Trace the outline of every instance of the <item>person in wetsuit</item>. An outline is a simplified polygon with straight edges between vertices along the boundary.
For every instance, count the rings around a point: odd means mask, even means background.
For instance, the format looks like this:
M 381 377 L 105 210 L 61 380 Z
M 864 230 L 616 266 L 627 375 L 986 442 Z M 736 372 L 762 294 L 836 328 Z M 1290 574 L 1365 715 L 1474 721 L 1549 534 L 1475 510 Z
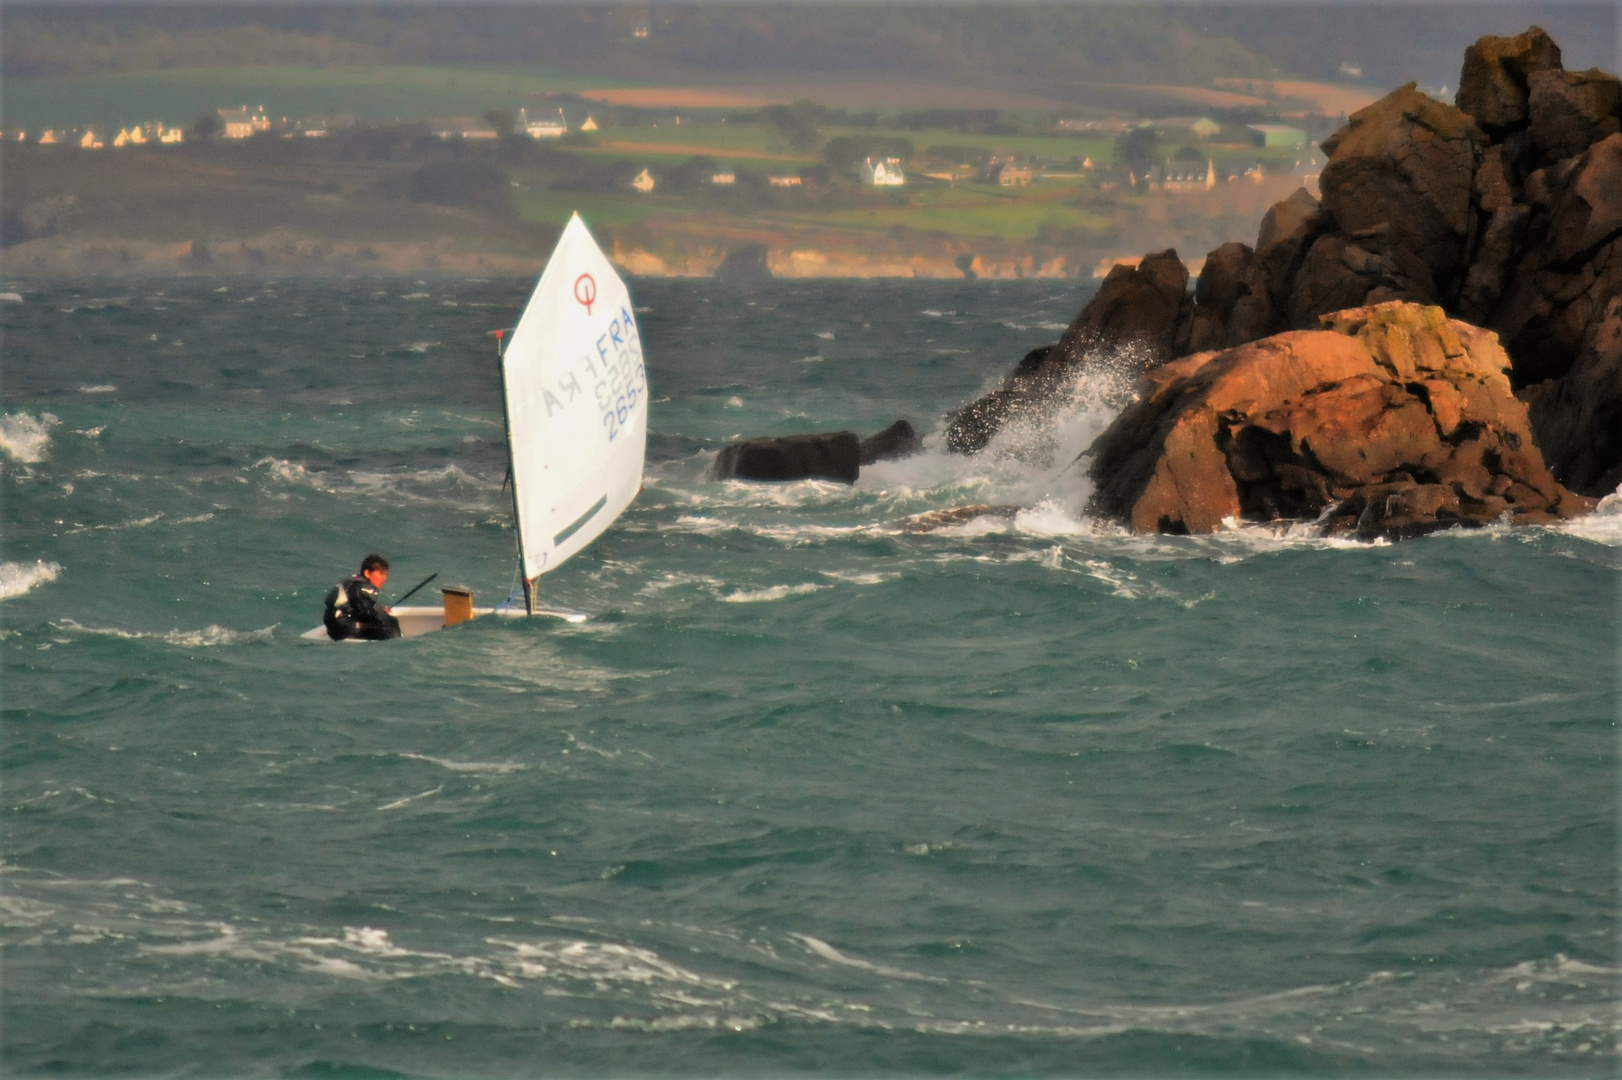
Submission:
M 380 591 L 389 576 L 389 562 L 376 553 L 364 557 L 359 571 L 334 586 L 326 596 L 323 623 L 331 639 L 390 640 L 402 636 L 399 622 L 381 602 Z

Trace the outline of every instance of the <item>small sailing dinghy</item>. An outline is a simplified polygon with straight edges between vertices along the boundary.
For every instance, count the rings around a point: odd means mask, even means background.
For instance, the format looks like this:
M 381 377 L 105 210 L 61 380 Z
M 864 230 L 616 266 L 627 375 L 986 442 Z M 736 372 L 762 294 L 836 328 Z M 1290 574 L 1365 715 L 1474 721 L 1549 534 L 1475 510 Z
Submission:
M 518 322 L 500 350 L 505 415 L 523 607 L 516 607 L 516 596 L 497 608 L 474 608 L 467 590 L 446 589 L 444 607 L 399 607 L 392 609 L 406 638 L 429 633 L 478 615 L 545 615 L 581 622 L 585 615 L 540 607 L 539 580 L 591 543 L 618 518 L 640 491 L 646 445 L 648 392 L 641 340 L 628 289 L 576 213 L 566 226 Z M 302 637 L 329 641 L 324 627 L 316 627 Z

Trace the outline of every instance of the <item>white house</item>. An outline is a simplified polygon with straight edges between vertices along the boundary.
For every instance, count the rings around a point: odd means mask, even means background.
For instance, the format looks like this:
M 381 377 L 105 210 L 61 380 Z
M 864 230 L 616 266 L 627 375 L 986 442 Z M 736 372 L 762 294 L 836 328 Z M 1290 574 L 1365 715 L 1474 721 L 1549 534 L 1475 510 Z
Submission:
M 589 132 L 598 130 L 599 126 L 589 114 L 581 124 L 579 130 L 583 132 Z
M 871 158 L 867 158 L 862 165 L 861 172 L 863 182 L 875 186 L 900 186 L 905 184 L 905 177 L 899 158 L 885 158 L 876 162 Z
M 261 104 L 252 112 L 244 105 L 234 109 L 219 109 L 217 113 L 222 123 L 224 137 L 231 139 L 246 139 L 258 132 L 268 130 L 271 124 Z
M 85 130 L 78 143 L 81 148 L 92 149 L 98 149 L 103 147 L 104 143 L 97 138 L 93 130 Z
M 543 138 L 557 138 L 567 133 L 567 124 L 561 109 L 557 111 L 556 117 L 548 117 L 533 119 L 528 118 L 526 110 L 520 109 L 520 124 L 530 137 L 538 139 Z
M 630 187 L 638 192 L 645 193 L 651 192 L 657 184 L 648 169 L 644 168 L 635 178 L 630 181 Z
M 729 170 L 711 174 L 708 178 L 708 182 L 712 185 L 717 186 L 734 186 L 736 182 L 735 172 Z

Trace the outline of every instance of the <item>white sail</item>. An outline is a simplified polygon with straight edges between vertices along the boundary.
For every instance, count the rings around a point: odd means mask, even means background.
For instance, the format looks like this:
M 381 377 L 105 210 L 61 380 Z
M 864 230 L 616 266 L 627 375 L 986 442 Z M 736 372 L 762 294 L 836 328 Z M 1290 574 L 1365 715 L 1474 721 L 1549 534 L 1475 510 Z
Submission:
M 523 574 L 528 583 L 556 568 L 607 529 L 640 491 L 647 432 L 647 385 L 641 343 L 629 292 L 577 214 L 567 224 L 501 358 L 513 487 Z

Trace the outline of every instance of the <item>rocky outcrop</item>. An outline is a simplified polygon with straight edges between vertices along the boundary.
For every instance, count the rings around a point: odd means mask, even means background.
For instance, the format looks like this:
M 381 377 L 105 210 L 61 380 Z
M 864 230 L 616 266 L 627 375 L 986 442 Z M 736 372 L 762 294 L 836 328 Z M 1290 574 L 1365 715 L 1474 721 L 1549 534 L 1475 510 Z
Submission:
M 1510 391 L 1507 356 L 1492 333 L 1446 317 L 1441 308 L 1397 301 L 1327 315 L 1318 330 L 1288 332 L 1224 351 L 1193 354 L 1147 372 L 1139 401 L 1126 409 L 1090 449 L 1095 490 L 1091 510 L 1143 532 L 1204 533 L 1226 521 L 1322 520 L 1329 530 L 1366 538 L 1413 536 L 1456 525 L 1548 522 L 1592 509 L 1592 501 L 1571 493 L 1553 478 L 1533 444 L 1525 407 Z
M 861 466 L 883 460 L 905 457 L 920 450 L 922 444 L 911 424 L 904 420 L 899 421 L 865 440 L 848 431 L 755 438 L 728 444 L 722 448 L 711 468 L 711 479 L 740 479 L 781 482 L 808 479 L 824 479 L 853 484 L 858 478 Z
M 1396 300 L 1439 305 L 1451 316 L 1495 330 L 1511 358 L 1510 384 L 1532 404 L 1533 432 L 1554 474 L 1588 495 L 1608 494 L 1622 465 L 1622 437 L 1614 436 L 1614 418 L 1622 414 L 1622 377 L 1608 350 L 1607 314 L 1622 291 L 1622 82 L 1600 71 L 1565 72 L 1558 46 L 1536 26 L 1512 38 L 1482 37 L 1466 54 L 1456 105 L 1439 102 L 1406 85 L 1350 117 L 1347 126 L 1322 143 L 1329 160 L 1320 177 L 1321 200 L 1301 189 L 1265 215 L 1254 247 L 1232 242 L 1209 253 L 1189 304 L 1173 295 L 1176 272 L 1164 254 L 1144 258 L 1154 268 L 1106 285 L 1084 309 L 1047 364 L 1061 366 L 1091 363 L 1081 343 L 1144 342 L 1143 363 L 1149 367 L 1191 351 L 1224 349 L 1287 331 L 1310 329 L 1326 313 Z M 1018 368 L 1004 386 L 953 417 L 964 433 L 948 446 L 970 452 L 984 446 L 1008 416 L 1040 407 L 1032 397 L 1055 383 L 1016 379 Z

